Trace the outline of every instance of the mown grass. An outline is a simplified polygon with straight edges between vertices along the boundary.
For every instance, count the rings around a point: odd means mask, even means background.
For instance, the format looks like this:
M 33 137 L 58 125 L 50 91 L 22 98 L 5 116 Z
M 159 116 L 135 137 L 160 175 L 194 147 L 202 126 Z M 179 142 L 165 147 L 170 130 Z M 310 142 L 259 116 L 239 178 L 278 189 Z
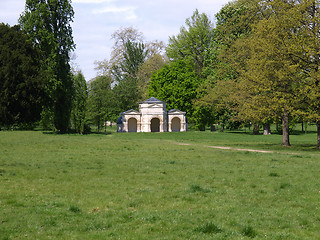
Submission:
M 0 132 L 0 239 L 254 239 L 317 239 L 320 235 L 320 211 L 319 207 L 320 187 L 319 173 L 320 167 L 320 154 L 315 148 L 315 134 L 291 136 L 292 148 L 280 148 L 281 136 L 277 135 L 265 136 L 254 136 L 240 133 L 200 132 L 174 133 L 142 133 L 122 134 L 112 133 L 105 135 L 61 135 L 39 132 Z M 215 149 L 207 147 L 213 145 L 271 150 L 277 153 L 261 153 Z M 179 145 L 175 143 L 187 143 L 192 145 Z

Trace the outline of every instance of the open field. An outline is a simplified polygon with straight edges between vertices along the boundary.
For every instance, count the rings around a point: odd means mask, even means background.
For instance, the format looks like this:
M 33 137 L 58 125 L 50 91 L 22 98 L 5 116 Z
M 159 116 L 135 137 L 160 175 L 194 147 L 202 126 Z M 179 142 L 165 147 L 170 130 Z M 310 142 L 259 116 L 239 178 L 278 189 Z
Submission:
M 320 193 L 320 151 L 316 150 L 316 134 L 291 135 L 292 148 L 280 147 L 281 135 L 255 136 L 242 133 L 198 132 L 174 133 L 137 133 L 123 134 L 60 135 L 35 131 L 1 131 L 0 136 L 0 240 L 11 239 L 185 239 L 318 239 L 320 235 L 320 209 L 319 205 Z M 272 151 L 274 153 L 263 153 L 209 148 L 208 146 L 221 146 Z

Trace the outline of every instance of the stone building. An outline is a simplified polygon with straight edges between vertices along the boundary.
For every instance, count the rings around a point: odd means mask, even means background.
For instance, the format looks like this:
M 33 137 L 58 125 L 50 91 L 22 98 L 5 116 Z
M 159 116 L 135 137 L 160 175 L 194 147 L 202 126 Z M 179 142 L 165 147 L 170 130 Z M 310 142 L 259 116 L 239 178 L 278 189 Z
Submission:
M 174 132 L 187 131 L 187 124 L 186 113 L 176 109 L 173 109 L 167 112 L 166 109 L 166 102 L 161 101 L 153 97 L 145 101 L 139 103 L 139 111 L 134 110 L 132 109 L 121 113 L 119 118 L 117 122 L 117 131 L 120 132 Z

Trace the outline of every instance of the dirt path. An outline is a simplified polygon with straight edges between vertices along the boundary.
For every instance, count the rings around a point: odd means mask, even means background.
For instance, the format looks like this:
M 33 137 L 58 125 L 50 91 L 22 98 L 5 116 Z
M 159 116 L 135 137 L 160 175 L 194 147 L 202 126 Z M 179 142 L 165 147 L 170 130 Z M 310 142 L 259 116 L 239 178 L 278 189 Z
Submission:
M 213 146 L 208 146 L 209 148 L 222 149 L 228 150 L 243 151 L 255 152 L 264 153 L 274 153 L 274 151 L 259 150 L 249 149 L 245 149 L 235 148 L 229 147 Z
M 245 151 L 252 152 L 265 153 L 269 153 L 286 154 L 295 155 L 299 153 L 278 152 L 270 151 L 266 150 L 262 150 L 248 149 L 236 148 L 220 146 L 208 146 L 206 147 L 217 149 L 229 150 L 238 151 Z M 178 145 L 189 146 L 194 144 L 184 143 L 175 143 Z

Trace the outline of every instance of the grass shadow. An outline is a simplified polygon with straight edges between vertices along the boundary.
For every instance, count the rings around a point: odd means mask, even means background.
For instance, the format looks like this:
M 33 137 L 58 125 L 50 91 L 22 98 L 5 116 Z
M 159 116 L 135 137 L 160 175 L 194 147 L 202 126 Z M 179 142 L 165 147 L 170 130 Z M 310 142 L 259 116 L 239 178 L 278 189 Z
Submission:
M 75 132 L 72 132 L 60 133 L 56 131 L 44 131 L 41 133 L 49 135 L 78 135 L 76 136 L 81 135 L 110 135 L 114 133 L 115 132 L 110 131 L 102 132 L 93 131 L 89 133 L 79 134 Z

